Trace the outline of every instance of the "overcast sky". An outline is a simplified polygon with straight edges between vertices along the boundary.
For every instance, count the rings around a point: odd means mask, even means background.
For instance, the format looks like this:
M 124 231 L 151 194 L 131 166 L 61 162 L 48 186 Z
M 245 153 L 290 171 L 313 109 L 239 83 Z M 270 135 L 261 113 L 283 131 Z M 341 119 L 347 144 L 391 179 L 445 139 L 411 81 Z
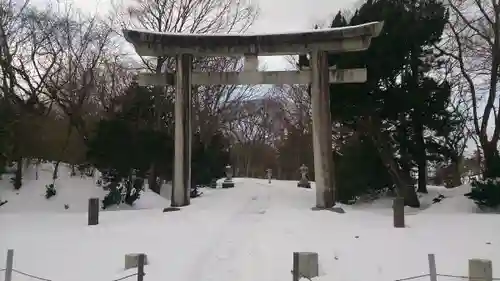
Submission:
M 349 9 L 357 2 L 354 0 L 258 0 L 258 5 L 260 9 L 260 13 L 259 17 L 250 31 L 256 33 L 261 32 L 270 33 L 303 30 L 311 29 L 316 24 L 323 24 L 330 21 L 339 10 Z M 286 68 L 287 62 L 281 57 L 266 57 L 259 60 L 266 65 L 267 70 L 278 70 Z
M 259 17 L 249 31 L 252 33 L 274 33 L 292 31 L 306 30 L 310 29 L 316 24 L 324 24 L 330 21 L 335 14 L 340 10 L 351 9 L 357 1 L 355 0 L 252 0 L 260 9 Z M 91 13 L 99 12 L 104 15 L 111 9 L 111 0 L 61 0 L 59 1 L 72 3 L 77 7 L 86 12 Z M 287 68 L 288 62 L 282 57 L 259 57 L 260 67 L 266 66 L 266 70 L 281 70 Z M 49 1 L 57 1 L 55 0 L 32 0 L 38 4 L 45 4 Z

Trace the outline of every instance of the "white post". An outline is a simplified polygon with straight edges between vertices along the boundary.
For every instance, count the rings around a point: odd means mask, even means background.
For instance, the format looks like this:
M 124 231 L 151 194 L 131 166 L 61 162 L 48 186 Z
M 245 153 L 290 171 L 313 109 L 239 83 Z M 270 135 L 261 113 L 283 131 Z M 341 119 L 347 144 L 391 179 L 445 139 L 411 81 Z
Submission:
M 435 259 L 435 255 L 433 254 L 428 254 L 429 272 L 430 277 L 430 281 L 437 281 L 437 272 Z
M 191 167 L 192 112 L 191 95 L 192 55 L 188 54 L 177 55 L 176 62 L 176 87 L 174 111 L 175 113 L 175 130 L 174 175 L 171 202 L 172 207 L 176 207 L 185 206 L 190 204 Z
M 310 279 L 319 276 L 319 262 L 318 253 L 312 252 L 294 252 L 293 257 L 293 281 L 297 281 L 304 277 Z
M 5 281 L 12 281 L 13 262 L 14 252 L 14 250 L 13 249 L 9 249 L 7 252 L 7 256 L 5 274 Z
M 492 261 L 490 260 L 478 259 L 469 259 L 469 281 L 493 281 L 492 266 Z

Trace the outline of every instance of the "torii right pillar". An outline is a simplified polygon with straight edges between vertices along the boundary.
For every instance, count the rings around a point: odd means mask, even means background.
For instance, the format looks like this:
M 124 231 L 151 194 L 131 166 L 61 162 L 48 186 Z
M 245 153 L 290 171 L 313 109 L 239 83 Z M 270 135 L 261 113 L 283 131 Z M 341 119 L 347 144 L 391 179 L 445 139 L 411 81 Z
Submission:
M 313 140 L 314 164 L 316 191 L 316 209 L 323 209 L 332 208 L 335 204 L 335 196 L 334 167 L 332 149 L 332 128 L 330 107 L 329 84 L 329 69 L 328 65 L 327 52 L 323 51 L 313 51 L 311 55 L 310 61 L 312 77 L 311 86 L 311 98 L 312 110 Z

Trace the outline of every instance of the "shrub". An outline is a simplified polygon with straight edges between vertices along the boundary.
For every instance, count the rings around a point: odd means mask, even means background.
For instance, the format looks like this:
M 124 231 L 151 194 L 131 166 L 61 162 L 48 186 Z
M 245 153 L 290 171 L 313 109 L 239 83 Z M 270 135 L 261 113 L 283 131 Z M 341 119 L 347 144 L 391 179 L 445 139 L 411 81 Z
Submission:
M 393 182 L 387 169 L 384 165 L 377 150 L 372 141 L 368 138 L 361 137 L 357 139 L 353 138 L 341 147 L 339 153 L 334 155 L 337 196 L 337 200 L 344 204 L 353 204 L 359 200 L 372 200 L 392 189 L 393 189 Z
M 125 195 L 124 203 L 128 204 L 128 205 L 132 206 L 135 201 L 140 198 L 140 193 L 143 189 L 144 183 L 144 179 L 140 178 L 134 178 L 132 187 L 128 186 L 127 190 L 128 190 L 126 197 Z M 130 185 L 130 181 L 126 181 L 126 185 Z
M 119 188 L 118 189 L 117 184 L 111 184 L 107 187 L 109 188 L 109 192 L 104 198 L 102 202 L 102 208 L 105 209 L 110 206 L 113 205 L 119 205 L 121 202 L 121 192 Z
M 140 198 L 140 193 L 143 189 L 144 183 L 144 179 L 140 178 L 136 178 L 132 181 L 124 179 L 119 182 L 114 181 L 107 186 L 109 193 L 105 197 L 103 201 L 103 210 L 112 205 L 119 205 L 122 203 L 132 206 L 136 200 Z M 125 195 L 122 199 L 123 189 Z
M 495 208 L 500 206 L 500 178 L 492 179 L 491 178 L 484 180 L 479 180 L 473 179 L 472 184 L 471 182 L 472 188 L 470 192 L 464 195 L 475 202 L 474 203 L 480 207 Z
M 54 184 L 50 184 L 45 186 L 46 188 L 45 198 L 48 199 L 56 195 L 57 193 L 56 189 Z

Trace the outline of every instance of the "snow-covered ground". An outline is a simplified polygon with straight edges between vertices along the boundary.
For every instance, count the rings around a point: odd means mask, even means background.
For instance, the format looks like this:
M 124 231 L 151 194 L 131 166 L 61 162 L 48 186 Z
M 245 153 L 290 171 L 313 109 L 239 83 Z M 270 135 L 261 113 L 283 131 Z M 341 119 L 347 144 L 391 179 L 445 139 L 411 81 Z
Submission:
M 11 185 L 2 183 L 0 196 L 11 196 L 8 203 L 0 208 L 0 270 L 9 248 L 15 250 L 14 269 L 56 281 L 83 281 L 94 280 L 109 281 L 134 272 L 134 270 L 124 271 L 124 254 L 141 251 L 148 255 L 149 264 L 145 269 L 145 281 L 276 281 L 291 280 L 292 256 L 293 251 L 311 251 L 319 253 L 321 279 L 336 281 L 391 281 L 417 275 L 428 273 L 427 253 L 436 254 L 437 271 L 442 274 L 467 275 L 467 263 L 470 258 L 492 259 L 494 270 L 500 266 L 500 221 L 497 215 L 475 213 L 474 204 L 462 195 L 468 187 L 449 190 L 439 187 L 430 187 L 430 195 L 420 199 L 425 203 L 430 202 L 439 192 L 447 197 L 440 203 L 424 205 L 422 210 L 407 210 L 407 227 L 403 229 L 392 228 L 391 200 L 381 199 L 374 202 L 344 207 L 344 214 L 327 211 L 311 211 L 315 198 L 314 189 L 299 189 L 292 181 L 273 181 L 269 185 L 266 180 L 252 179 L 236 179 L 236 188 L 206 190 L 203 196 L 192 200 L 192 205 L 177 212 L 163 213 L 161 208 L 168 206 L 168 201 L 154 194 L 143 196 L 141 210 L 101 212 L 99 226 L 86 226 L 86 201 L 89 195 L 102 195 L 90 180 L 66 177 L 58 183 L 68 189 L 64 194 L 62 186 L 52 202 L 43 198 L 45 180 L 27 181 L 17 198 L 10 194 Z M 14 281 L 26 281 L 31 278 L 15 274 Z M 71 204 L 70 210 L 50 205 Z M 439 276 L 439 281 L 458 280 Z
M 7 200 L 6 204 L 0 207 L 0 214 L 9 213 L 54 212 L 86 212 L 88 208 L 88 199 L 94 197 L 103 199 L 107 192 L 95 184 L 98 178 L 97 172 L 94 177 L 83 177 L 78 176 L 70 177 L 70 167 L 64 164 L 61 164 L 55 185 L 57 191 L 57 195 L 47 200 L 45 197 L 45 186 L 52 183 L 53 164 L 49 163 L 43 163 L 38 169 L 38 180 L 36 180 L 36 169 L 34 165 L 30 166 L 24 171 L 23 178 L 23 185 L 20 190 L 14 191 L 9 179 L 14 176 L 9 174 L 4 175 L 0 181 L 0 201 Z M 162 208 L 168 206 L 169 202 L 150 190 L 146 189 L 134 206 L 123 205 L 110 207 L 109 210 L 122 210 L 141 209 Z M 65 205 L 69 205 L 69 209 L 65 209 Z

